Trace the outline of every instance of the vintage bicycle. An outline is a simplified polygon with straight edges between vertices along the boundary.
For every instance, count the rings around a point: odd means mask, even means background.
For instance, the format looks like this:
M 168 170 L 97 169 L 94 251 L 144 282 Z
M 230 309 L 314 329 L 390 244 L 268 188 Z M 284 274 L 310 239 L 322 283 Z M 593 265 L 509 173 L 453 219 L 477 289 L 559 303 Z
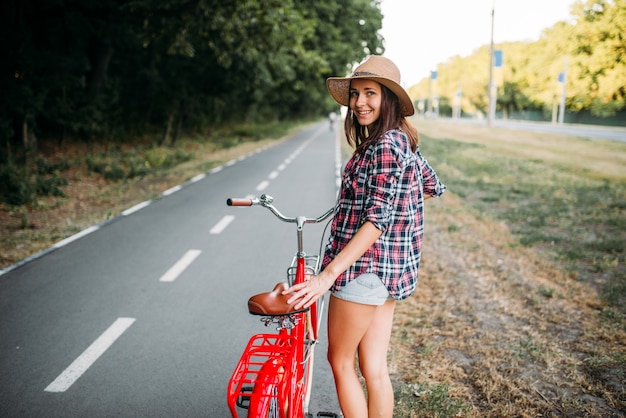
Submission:
M 308 309 L 296 311 L 286 304 L 287 297 L 280 294 L 284 289 L 294 284 L 303 282 L 319 272 L 320 265 L 321 245 L 319 254 L 306 255 L 303 248 L 303 225 L 323 222 L 332 215 L 334 207 L 317 218 L 309 218 L 304 216 L 286 217 L 273 204 L 273 197 L 264 194 L 257 198 L 232 198 L 227 200 L 228 206 L 248 206 L 259 205 L 269 210 L 281 221 L 295 224 L 297 236 L 297 251 L 286 273 L 286 281 L 277 284 L 272 291 L 252 296 L 248 302 L 249 312 L 253 315 L 259 315 L 266 326 L 276 325 L 276 332 L 252 335 L 228 383 L 227 396 L 228 404 L 233 418 L 238 418 L 238 411 L 247 410 L 247 418 L 312 418 L 309 408 L 311 393 L 315 346 L 318 342 L 318 333 L 320 328 L 325 301 L 324 296 Z M 339 417 L 336 413 L 318 412 L 317 417 Z

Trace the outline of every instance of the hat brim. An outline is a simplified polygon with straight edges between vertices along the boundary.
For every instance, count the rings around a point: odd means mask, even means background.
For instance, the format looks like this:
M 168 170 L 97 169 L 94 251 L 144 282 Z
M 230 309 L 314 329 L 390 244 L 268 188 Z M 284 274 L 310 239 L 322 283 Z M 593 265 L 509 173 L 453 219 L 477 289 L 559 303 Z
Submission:
M 376 81 L 390 90 L 398 97 L 402 116 L 412 116 L 415 112 L 413 103 L 405 89 L 393 81 L 387 78 L 368 75 L 366 76 L 340 77 L 331 77 L 326 80 L 327 87 L 330 94 L 338 104 L 349 107 L 349 90 L 351 81 L 355 79 L 364 79 Z

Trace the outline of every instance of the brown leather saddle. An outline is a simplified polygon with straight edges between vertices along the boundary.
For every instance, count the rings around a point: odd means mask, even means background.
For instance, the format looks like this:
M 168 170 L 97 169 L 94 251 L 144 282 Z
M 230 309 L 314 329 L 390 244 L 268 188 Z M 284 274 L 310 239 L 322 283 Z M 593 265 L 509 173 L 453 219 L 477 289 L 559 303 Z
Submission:
M 288 295 L 282 295 L 282 292 L 289 288 L 288 284 L 284 282 L 280 282 L 275 285 L 274 289 L 270 292 L 261 293 L 253 296 L 249 299 L 248 304 L 249 313 L 254 315 L 271 316 L 280 316 L 293 314 L 307 311 L 308 309 L 295 310 L 294 307 L 296 303 L 289 305 L 286 301 L 292 296 Z

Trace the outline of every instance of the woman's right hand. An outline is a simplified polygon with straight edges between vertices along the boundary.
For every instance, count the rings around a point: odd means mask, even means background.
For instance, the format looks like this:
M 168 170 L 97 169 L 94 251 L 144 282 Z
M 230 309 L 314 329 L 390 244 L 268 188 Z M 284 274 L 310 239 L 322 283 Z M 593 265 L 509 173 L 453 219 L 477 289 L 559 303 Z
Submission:
M 305 309 L 311 306 L 314 302 L 325 294 L 331 287 L 335 280 L 333 276 L 323 271 L 318 275 L 313 277 L 303 283 L 294 285 L 282 292 L 283 295 L 291 294 L 292 295 L 287 302 L 287 304 L 297 303 L 294 307 L 295 310 Z

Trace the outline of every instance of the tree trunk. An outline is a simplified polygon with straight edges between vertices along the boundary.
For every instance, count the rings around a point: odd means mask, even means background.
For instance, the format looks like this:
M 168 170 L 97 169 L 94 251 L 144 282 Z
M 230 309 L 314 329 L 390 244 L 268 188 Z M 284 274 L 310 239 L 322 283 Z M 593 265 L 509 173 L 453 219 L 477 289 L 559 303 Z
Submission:
M 168 119 L 166 128 L 163 136 L 159 144 L 161 146 L 162 146 L 167 143 L 168 139 L 170 138 L 175 114 L 175 111 L 171 110 L 170 110 L 168 115 Z
M 34 133 L 29 129 L 28 124 L 27 117 L 24 117 L 22 128 L 22 135 L 24 148 L 24 152 L 27 160 L 36 153 L 37 147 L 37 139 Z
M 176 142 L 180 135 L 182 128 L 182 122 L 183 118 L 182 115 L 178 117 L 175 130 L 174 131 L 172 139 L 172 144 L 174 144 Z
M 91 66 L 91 70 L 88 75 L 87 90 L 87 94 L 90 100 L 93 100 L 100 91 L 104 82 L 107 77 L 108 69 L 114 50 L 109 40 L 102 41 L 97 39 L 95 39 L 90 42 L 93 53 L 89 56 Z

